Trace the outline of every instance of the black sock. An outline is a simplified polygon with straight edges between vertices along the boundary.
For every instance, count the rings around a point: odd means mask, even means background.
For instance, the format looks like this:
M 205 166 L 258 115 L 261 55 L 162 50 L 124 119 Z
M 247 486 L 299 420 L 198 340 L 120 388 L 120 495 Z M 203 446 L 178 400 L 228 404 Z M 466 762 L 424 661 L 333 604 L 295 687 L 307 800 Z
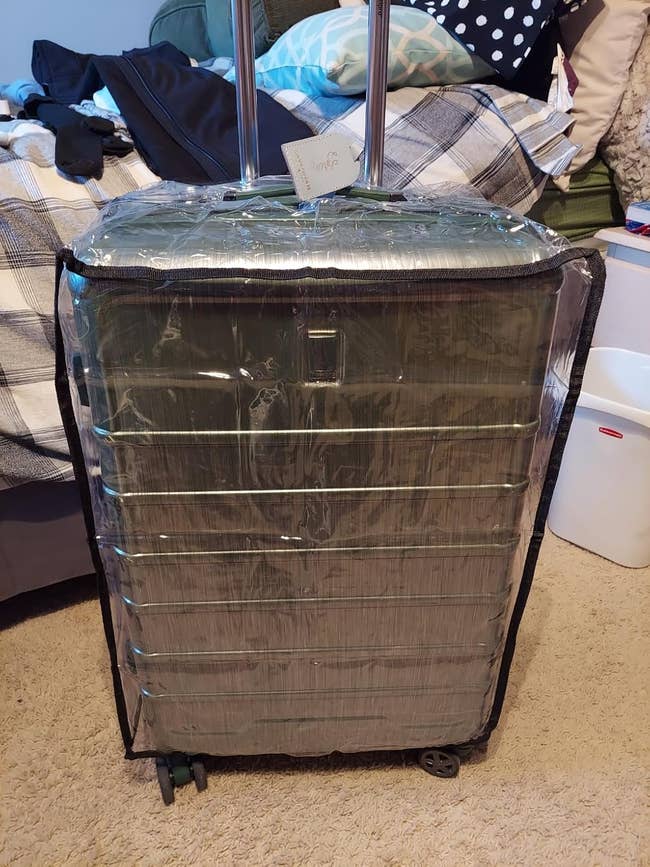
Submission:
M 59 170 L 69 175 L 100 179 L 103 174 L 103 150 L 101 137 L 87 128 L 83 123 L 71 123 L 60 126 L 56 132 L 55 153 L 55 164 Z
M 86 116 L 54 101 L 47 97 L 34 96 L 25 102 L 25 113 L 30 117 L 36 117 L 56 135 L 55 152 L 55 163 L 61 172 L 74 176 L 101 178 L 103 173 L 103 153 L 121 156 L 133 151 L 133 146 L 114 134 L 116 128 L 112 122 L 97 116 Z
M 45 127 L 56 134 L 55 152 L 55 165 L 63 172 L 70 175 L 77 176 L 101 178 L 103 171 L 103 155 L 101 138 L 84 123 L 84 116 L 66 106 L 56 103 L 47 97 L 34 96 L 25 101 L 25 113 L 42 121 Z

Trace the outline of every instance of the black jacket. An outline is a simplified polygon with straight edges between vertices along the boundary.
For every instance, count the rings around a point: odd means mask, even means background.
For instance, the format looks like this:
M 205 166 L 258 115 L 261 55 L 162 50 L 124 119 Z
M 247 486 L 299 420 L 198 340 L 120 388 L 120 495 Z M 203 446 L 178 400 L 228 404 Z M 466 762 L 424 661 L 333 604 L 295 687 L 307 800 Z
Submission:
M 187 56 L 169 43 L 161 43 L 150 48 L 125 52 L 120 56 L 82 55 L 46 40 L 34 42 L 32 64 L 34 77 L 54 100 L 66 104 L 92 99 L 93 93 L 104 86 L 108 87 L 131 133 L 136 147 L 151 170 L 164 179 L 200 184 L 233 180 L 239 177 L 238 137 L 234 86 L 218 75 L 204 69 L 192 67 Z M 287 168 L 280 147 L 283 143 L 309 137 L 313 134 L 309 128 L 266 93 L 258 91 L 258 109 L 261 173 L 266 174 L 286 174 Z

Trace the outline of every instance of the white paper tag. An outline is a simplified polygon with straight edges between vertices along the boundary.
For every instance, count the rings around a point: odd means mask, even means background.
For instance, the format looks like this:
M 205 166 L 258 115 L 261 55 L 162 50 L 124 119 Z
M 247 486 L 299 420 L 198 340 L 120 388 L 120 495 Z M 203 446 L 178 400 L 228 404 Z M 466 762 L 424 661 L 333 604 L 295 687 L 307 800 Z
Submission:
M 353 151 L 354 142 L 338 133 L 331 133 L 283 144 L 282 150 L 294 183 L 297 196 L 302 202 L 334 192 L 349 186 L 357 180 L 361 166 Z

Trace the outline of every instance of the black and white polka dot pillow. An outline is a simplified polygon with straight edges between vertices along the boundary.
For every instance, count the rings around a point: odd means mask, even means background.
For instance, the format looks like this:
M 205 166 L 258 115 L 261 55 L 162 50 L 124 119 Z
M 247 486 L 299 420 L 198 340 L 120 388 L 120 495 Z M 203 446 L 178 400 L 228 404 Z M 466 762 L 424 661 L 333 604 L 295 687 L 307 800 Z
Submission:
M 402 5 L 415 6 L 434 16 L 439 24 L 506 78 L 512 78 L 530 53 L 537 38 L 552 17 L 566 14 L 579 8 L 588 0 L 514 0 L 396 0 Z

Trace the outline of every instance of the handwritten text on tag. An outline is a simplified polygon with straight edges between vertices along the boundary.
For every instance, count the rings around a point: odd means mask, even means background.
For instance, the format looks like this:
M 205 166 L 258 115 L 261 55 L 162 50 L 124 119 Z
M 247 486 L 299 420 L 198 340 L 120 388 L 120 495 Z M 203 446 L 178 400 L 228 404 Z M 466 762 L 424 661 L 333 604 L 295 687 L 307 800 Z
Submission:
M 332 133 L 283 144 L 282 150 L 294 183 L 297 195 L 302 202 L 337 191 L 353 184 L 358 178 L 360 166 L 353 150 L 355 146 L 353 141 L 337 133 Z

